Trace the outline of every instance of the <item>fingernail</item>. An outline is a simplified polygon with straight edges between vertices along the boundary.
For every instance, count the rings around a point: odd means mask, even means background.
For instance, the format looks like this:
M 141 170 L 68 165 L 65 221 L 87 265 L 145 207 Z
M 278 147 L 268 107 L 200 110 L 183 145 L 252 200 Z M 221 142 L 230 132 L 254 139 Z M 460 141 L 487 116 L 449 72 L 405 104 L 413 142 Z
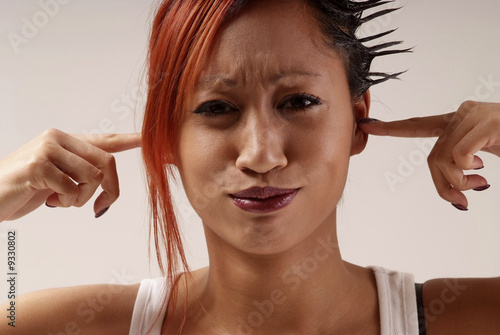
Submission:
M 46 202 L 45 205 L 50 208 L 56 208 L 56 206 L 50 205 Z
M 95 218 L 98 218 L 102 216 L 103 215 L 108 211 L 109 207 L 108 207 L 95 214 Z
M 380 121 L 380 120 L 372 118 L 362 118 L 358 120 L 357 119 L 357 124 L 367 124 L 375 122 Z
M 475 191 L 483 191 L 489 188 L 490 188 L 491 185 L 487 184 L 487 185 L 482 186 L 472 189 Z
M 453 203 L 452 204 L 453 206 L 459 210 L 464 211 L 468 211 L 468 208 L 465 207 L 459 204 Z
M 479 170 L 484 168 L 484 166 L 480 166 L 482 167 L 475 168 L 472 170 Z

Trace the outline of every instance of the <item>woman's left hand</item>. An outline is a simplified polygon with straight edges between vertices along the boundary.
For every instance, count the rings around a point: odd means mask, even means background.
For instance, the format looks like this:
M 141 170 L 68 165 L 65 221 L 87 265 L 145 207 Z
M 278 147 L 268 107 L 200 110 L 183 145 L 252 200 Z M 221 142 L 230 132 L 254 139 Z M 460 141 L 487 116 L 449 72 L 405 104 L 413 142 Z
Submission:
M 456 112 L 436 116 L 422 117 L 390 122 L 386 122 L 370 119 L 364 119 L 358 120 L 358 127 L 367 134 L 385 136 L 408 137 L 439 137 L 429 156 L 428 163 L 433 181 L 440 196 L 454 205 L 457 209 L 466 210 L 468 206 L 467 198 L 461 191 L 472 190 L 478 191 L 487 189 L 489 185 L 485 178 L 476 174 L 463 174 L 467 170 L 476 170 L 483 167 L 483 161 L 474 154 L 481 150 L 492 153 L 500 157 L 500 104 L 467 101 L 462 104 Z

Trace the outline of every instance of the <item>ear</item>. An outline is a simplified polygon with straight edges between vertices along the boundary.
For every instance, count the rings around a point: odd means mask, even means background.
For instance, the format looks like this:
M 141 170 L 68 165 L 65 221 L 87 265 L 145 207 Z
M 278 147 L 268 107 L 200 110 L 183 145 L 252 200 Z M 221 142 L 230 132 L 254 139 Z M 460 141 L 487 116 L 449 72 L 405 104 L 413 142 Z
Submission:
M 352 142 L 351 147 L 351 156 L 361 153 L 364 149 L 367 143 L 368 138 L 368 134 L 362 132 L 358 126 L 356 121 L 362 118 L 366 118 L 368 117 L 371 99 L 370 92 L 371 91 L 367 90 L 362 99 L 353 103 L 354 121 L 354 125 Z

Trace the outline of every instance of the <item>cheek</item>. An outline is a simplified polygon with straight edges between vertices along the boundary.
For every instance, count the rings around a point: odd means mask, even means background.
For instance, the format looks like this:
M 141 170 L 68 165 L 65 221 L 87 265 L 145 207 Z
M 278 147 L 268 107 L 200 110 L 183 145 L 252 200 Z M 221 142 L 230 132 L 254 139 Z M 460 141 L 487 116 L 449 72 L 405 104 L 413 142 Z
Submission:
M 185 175 L 188 179 L 195 177 L 198 174 L 203 174 L 210 173 L 214 167 L 214 162 L 217 162 L 218 157 L 224 152 L 220 146 L 220 141 L 208 131 L 204 131 L 202 127 L 191 126 L 190 124 L 186 124 L 181 130 L 179 142 L 179 162 L 178 167 L 181 173 Z
M 180 140 L 178 169 L 186 194 L 194 209 L 198 212 L 206 209 L 209 203 L 221 193 L 224 184 L 222 179 L 224 176 L 224 162 L 227 158 L 222 156 L 228 153 L 220 140 L 209 133 L 206 133 L 201 130 L 197 131 L 189 129 L 181 132 Z
M 338 200 L 342 193 L 346 181 L 351 150 L 352 136 L 352 118 L 348 117 L 349 109 L 342 115 L 345 117 L 337 117 L 333 114 L 315 125 L 314 131 L 307 134 L 304 133 L 297 142 L 302 143 L 301 147 L 299 148 L 302 158 L 300 159 L 304 175 L 306 175 L 309 182 L 317 192 L 316 196 L 319 198 L 324 197 L 333 201 Z
M 307 158 L 309 163 L 328 164 L 338 164 L 349 159 L 351 147 L 353 122 L 348 109 L 344 112 L 334 111 L 329 110 L 324 113 L 324 117 L 319 118 L 309 125 L 304 125 L 292 132 L 297 135 L 292 137 L 290 147 L 296 150 L 297 154 Z

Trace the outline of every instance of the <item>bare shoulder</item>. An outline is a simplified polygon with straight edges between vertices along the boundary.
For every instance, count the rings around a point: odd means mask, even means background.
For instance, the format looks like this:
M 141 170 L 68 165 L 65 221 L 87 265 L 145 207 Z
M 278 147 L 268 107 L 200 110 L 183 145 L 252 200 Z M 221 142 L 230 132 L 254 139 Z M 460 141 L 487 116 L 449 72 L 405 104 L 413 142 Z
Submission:
M 121 334 L 128 335 L 129 331 L 133 308 L 139 287 L 139 283 L 134 285 L 90 285 L 42 290 L 24 295 L 15 300 L 15 323 L 8 324 L 9 320 L 2 315 L 1 319 L 6 321 L 0 322 L 0 334 L 14 334 L 18 335 L 39 334 L 55 335 L 60 334 L 78 334 L 82 335 L 91 334 L 95 335 L 106 334 Z M 10 307 L 10 301 L 0 306 L 3 315 Z
M 477 278 L 471 279 L 467 278 L 459 279 L 435 279 L 428 281 L 424 284 L 423 299 L 427 330 L 429 335 L 442 334 L 500 334 L 500 277 L 495 278 Z

